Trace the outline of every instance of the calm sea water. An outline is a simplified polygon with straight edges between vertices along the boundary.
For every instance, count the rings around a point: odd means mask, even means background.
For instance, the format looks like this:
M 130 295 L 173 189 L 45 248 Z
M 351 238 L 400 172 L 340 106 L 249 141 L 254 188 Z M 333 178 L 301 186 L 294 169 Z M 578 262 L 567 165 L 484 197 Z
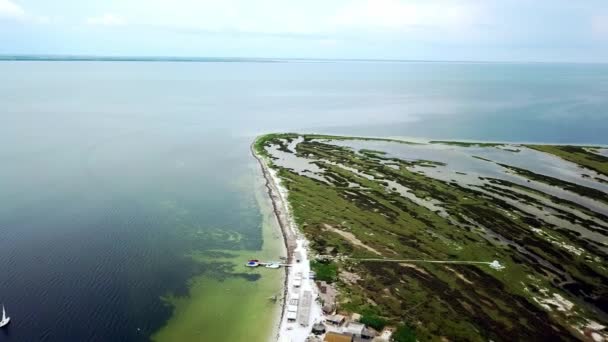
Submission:
M 227 229 L 244 237 L 231 249 L 255 249 L 261 245 L 260 217 L 251 190 L 253 160 L 249 154 L 249 145 L 256 134 L 272 131 L 297 131 L 354 134 L 405 136 L 442 139 L 469 139 L 597 144 L 608 144 L 608 65 L 395 63 L 187 63 L 125 62 L 0 62 L 0 299 L 14 319 L 9 329 L 0 331 L 0 341 L 112 341 L 145 340 L 168 320 L 172 312 L 158 297 L 168 293 L 186 294 L 188 278 L 206 271 L 183 256 L 188 251 L 228 247 L 216 239 L 193 243 L 187 232 L 197 229 Z

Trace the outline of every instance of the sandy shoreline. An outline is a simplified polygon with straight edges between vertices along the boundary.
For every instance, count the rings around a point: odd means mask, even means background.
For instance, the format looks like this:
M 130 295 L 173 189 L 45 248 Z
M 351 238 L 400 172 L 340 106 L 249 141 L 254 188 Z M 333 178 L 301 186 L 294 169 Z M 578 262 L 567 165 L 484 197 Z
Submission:
M 283 240 L 287 253 L 287 262 L 289 263 L 293 258 L 295 239 L 293 231 L 289 226 L 288 213 L 285 213 L 286 205 L 277 186 L 276 176 L 272 174 L 262 157 L 257 155 L 253 143 L 251 146 L 251 153 L 257 161 L 260 166 L 265 181 L 265 185 L 267 192 L 272 204 L 274 214 L 277 220 L 282 233 Z M 286 305 L 286 300 L 288 293 L 289 269 L 284 267 L 285 276 L 283 286 L 283 295 L 281 299 L 281 308 L 278 323 L 274 330 L 275 341 L 280 340 L 280 334 L 279 334 L 285 313 Z
M 293 278 L 296 273 L 303 274 L 306 280 L 297 291 L 310 291 L 315 299 L 318 293 L 313 280 L 308 277 L 310 270 L 310 265 L 307 248 L 308 242 L 303 235 L 298 233 L 297 226 L 291 214 L 287 198 L 287 190 L 282 186 L 279 178 L 275 171 L 269 167 L 263 157 L 256 154 L 253 143 L 251 146 L 251 152 L 260 165 L 265 180 L 267 192 L 271 200 L 274 213 L 281 230 L 287 254 L 287 263 L 293 265 L 292 267 L 284 267 L 285 273 L 283 288 L 283 298 L 281 298 L 281 313 L 274 334 L 274 341 L 288 341 L 292 342 L 304 341 L 310 332 L 310 327 L 304 327 L 297 324 L 292 324 L 288 323 L 286 318 L 287 302 L 290 295 L 290 285 L 293 285 Z M 315 301 L 313 301 L 310 318 L 310 325 L 320 320 L 321 314 L 321 309 L 319 304 Z M 295 262 L 293 256 L 298 251 L 301 262 Z

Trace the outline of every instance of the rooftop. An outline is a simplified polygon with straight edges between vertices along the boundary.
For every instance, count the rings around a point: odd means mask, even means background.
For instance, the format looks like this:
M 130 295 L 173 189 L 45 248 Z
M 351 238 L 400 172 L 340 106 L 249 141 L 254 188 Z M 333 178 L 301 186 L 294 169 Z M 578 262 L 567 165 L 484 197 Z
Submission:
M 352 342 L 353 338 L 354 337 L 350 334 L 342 334 L 331 332 L 330 332 L 326 334 L 324 341 L 327 342 Z

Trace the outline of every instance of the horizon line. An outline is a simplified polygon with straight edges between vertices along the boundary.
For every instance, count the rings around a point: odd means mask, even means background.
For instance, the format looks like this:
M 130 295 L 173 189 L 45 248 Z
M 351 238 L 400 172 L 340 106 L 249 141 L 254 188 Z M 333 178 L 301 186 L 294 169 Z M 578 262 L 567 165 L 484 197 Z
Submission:
M 104 55 L 82 54 L 0 54 L 0 61 L 79 61 L 84 62 L 91 61 L 126 62 L 130 61 L 153 62 L 245 62 L 276 63 L 293 61 L 346 62 L 374 62 L 397 63 L 468 63 L 491 64 L 608 64 L 608 62 L 552 61 L 548 61 L 486 60 L 461 60 L 411 59 L 387 58 L 313 58 L 291 57 L 227 57 L 195 56 L 173 56 L 151 55 L 144 56 L 130 55 Z

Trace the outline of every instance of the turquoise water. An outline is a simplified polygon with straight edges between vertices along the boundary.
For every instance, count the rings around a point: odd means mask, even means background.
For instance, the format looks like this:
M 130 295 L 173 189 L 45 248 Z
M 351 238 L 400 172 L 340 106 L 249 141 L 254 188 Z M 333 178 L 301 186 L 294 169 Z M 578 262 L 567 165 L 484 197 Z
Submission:
M 249 144 L 257 133 L 281 131 L 407 136 L 424 138 L 608 144 L 608 65 L 401 63 L 346 62 L 266 63 L 76 62 L 0 62 L 0 252 L 0 297 L 14 320 L 9 330 L 0 332 L 9 341 L 48 340 L 145 340 L 168 320 L 172 312 L 159 298 L 167 293 L 185 293 L 188 278 L 210 271 L 184 257 L 186 252 L 216 249 L 257 249 L 261 244 L 261 218 L 252 190 L 254 161 L 249 154 Z M 215 231 L 238 233 L 242 238 L 235 241 L 223 240 Z M 201 231 L 210 238 L 192 239 L 192 233 Z

